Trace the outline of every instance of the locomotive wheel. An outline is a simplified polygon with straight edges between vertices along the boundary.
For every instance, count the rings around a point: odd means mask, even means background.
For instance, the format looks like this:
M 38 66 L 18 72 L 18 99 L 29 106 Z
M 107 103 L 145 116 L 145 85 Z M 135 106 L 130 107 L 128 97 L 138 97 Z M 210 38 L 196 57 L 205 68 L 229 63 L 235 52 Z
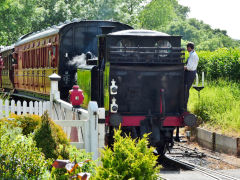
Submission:
M 166 154 L 167 148 L 165 143 L 164 145 L 158 146 L 156 148 L 157 151 L 159 156 L 164 156 L 165 152 Z

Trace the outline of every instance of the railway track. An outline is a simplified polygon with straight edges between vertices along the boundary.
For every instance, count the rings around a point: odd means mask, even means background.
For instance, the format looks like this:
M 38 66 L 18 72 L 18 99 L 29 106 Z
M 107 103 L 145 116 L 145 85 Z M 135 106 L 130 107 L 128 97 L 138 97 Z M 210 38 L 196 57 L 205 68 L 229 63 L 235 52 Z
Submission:
M 223 180 L 240 180 L 240 179 L 237 178 L 229 175 L 224 174 L 215 170 L 210 170 L 212 169 L 202 167 L 186 161 L 175 158 L 176 157 L 172 157 L 169 155 L 165 155 L 165 159 L 166 158 L 171 161 L 186 167 L 187 169 L 200 172 L 205 175 L 212 179 Z

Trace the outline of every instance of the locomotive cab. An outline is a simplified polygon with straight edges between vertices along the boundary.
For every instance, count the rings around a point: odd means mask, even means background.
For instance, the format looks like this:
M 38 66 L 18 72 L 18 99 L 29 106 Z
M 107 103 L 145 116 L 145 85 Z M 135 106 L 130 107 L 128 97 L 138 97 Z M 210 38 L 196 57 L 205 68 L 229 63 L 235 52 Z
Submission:
M 103 72 L 101 91 L 105 108 L 108 113 L 106 117 L 106 123 L 109 128 L 109 137 L 113 137 L 113 129 L 121 124 L 123 131 L 130 133 L 134 137 L 141 137 L 146 133 L 151 133 L 150 138 L 151 145 L 156 146 L 159 153 L 163 153 L 165 148 L 173 145 L 173 132 L 176 127 L 184 126 L 183 120 L 184 108 L 184 49 L 181 48 L 181 36 L 171 36 L 167 34 L 159 32 L 147 30 L 125 30 L 104 35 L 99 37 L 99 67 Z

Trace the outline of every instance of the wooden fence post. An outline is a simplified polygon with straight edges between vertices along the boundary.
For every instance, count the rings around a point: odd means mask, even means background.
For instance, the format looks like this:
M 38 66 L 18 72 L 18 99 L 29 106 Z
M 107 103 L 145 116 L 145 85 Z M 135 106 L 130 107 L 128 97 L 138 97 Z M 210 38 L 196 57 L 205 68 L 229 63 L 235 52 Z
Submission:
M 89 123 L 89 132 L 90 148 L 90 152 L 94 153 L 93 154 L 93 160 L 96 160 L 98 157 L 98 107 L 97 102 L 91 101 L 90 101 L 88 105 L 88 109 L 89 119 L 88 123 Z

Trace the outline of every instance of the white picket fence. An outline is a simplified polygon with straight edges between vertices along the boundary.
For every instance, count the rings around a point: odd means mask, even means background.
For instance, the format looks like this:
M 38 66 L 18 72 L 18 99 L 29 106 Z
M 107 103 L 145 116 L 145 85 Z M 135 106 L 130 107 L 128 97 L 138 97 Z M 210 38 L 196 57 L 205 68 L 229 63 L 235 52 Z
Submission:
M 93 152 L 93 159 L 98 159 L 98 147 L 99 149 L 98 142 L 98 107 L 96 102 L 90 102 L 88 107 L 88 111 L 81 108 L 77 109 L 73 108 L 71 104 L 60 99 L 54 99 L 54 101 L 34 102 L 30 101 L 28 104 L 26 101 L 21 102 L 19 101 L 15 102 L 14 100 L 9 101 L 8 99 L 4 101 L 0 98 L 0 119 L 4 117 L 9 117 L 10 114 L 15 114 L 19 115 L 30 114 L 42 115 L 46 110 L 48 111 L 50 116 L 54 121 L 57 124 L 61 126 L 67 135 L 67 137 L 71 140 L 70 144 L 75 146 L 79 149 L 84 149 L 88 152 Z M 104 136 L 102 133 L 105 133 L 101 131 L 101 135 Z M 103 148 L 103 142 L 102 145 Z
M 41 102 L 34 101 L 36 102 L 30 101 L 28 105 L 26 101 L 23 101 L 23 103 L 19 101 L 15 102 L 15 100 L 10 100 L 12 101 L 7 100 L 3 101 L 4 100 L 0 99 L 0 118 L 7 117 L 11 114 L 15 114 L 19 115 L 24 114 L 34 114 L 39 115 L 41 116 L 45 111 L 50 109 L 50 102 L 48 101 Z
M 104 124 L 99 125 L 98 122 L 99 115 L 101 114 L 101 118 L 105 117 L 105 112 L 104 108 L 98 108 L 97 102 L 91 101 L 88 106 L 88 111 L 81 108 L 74 108 L 71 104 L 60 99 L 60 93 L 58 90 L 58 81 L 60 77 L 56 74 L 54 74 L 50 76 L 51 84 L 50 101 L 42 102 L 34 102 L 30 101 L 28 107 L 26 100 L 22 103 L 19 101 L 15 102 L 13 99 L 10 103 L 6 99 L 4 103 L 0 98 L 0 119 L 3 117 L 8 117 L 12 113 L 20 115 L 23 114 L 32 114 L 41 115 L 47 110 L 50 116 L 54 121 L 57 124 L 61 126 L 71 141 L 70 143 L 78 148 L 87 150 L 85 152 L 92 152 L 94 160 L 98 158 L 99 152 L 98 148 L 103 148 L 104 144 L 105 126 Z

